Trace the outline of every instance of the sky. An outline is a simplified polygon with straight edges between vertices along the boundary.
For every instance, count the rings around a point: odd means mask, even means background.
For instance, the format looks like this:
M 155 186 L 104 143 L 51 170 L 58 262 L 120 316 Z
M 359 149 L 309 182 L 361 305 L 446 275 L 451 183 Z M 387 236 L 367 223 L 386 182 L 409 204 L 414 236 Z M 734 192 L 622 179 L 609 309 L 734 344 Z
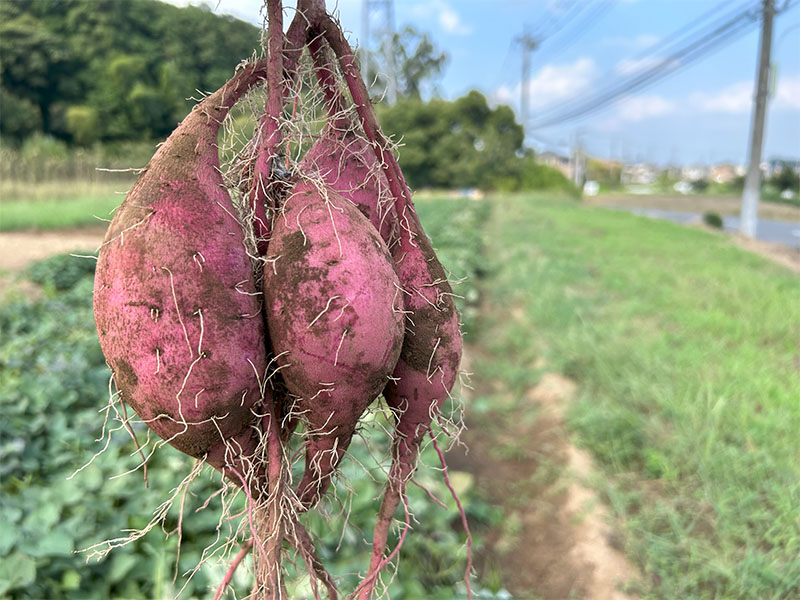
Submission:
M 528 146 L 567 154 L 578 139 L 592 156 L 662 164 L 713 164 L 723 162 L 746 163 L 758 49 L 760 24 L 755 21 L 729 43 L 689 65 L 685 59 L 666 61 L 685 35 L 747 7 L 759 8 L 759 0 L 520 0 L 394 0 L 394 17 L 397 30 L 408 24 L 425 33 L 450 57 L 437 86 L 437 94 L 452 100 L 474 89 L 481 91 L 493 105 L 508 104 L 519 114 L 522 85 L 522 51 L 514 40 L 527 30 L 539 43 L 530 56 Z M 790 9 L 776 17 L 771 58 L 776 75 L 768 110 L 763 158 L 800 158 L 800 1 L 790 0 Z M 650 65 L 667 62 L 676 72 L 652 85 L 624 96 L 619 102 L 572 121 L 546 124 L 546 118 L 575 103 L 589 101 L 604 89 L 637 75 Z M 336 13 L 353 45 L 358 43 L 361 33 L 363 0 L 327 0 L 328 9 Z M 206 3 L 215 11 L 260 24 L 263 0 L 214 0 Z M 285 21 L 291 21 L 294 2 L 285 2 Z M 168 0 L 175 5 L 198 4 L 203 0 Z M 788 0 L 776 0 L 778 8 Z

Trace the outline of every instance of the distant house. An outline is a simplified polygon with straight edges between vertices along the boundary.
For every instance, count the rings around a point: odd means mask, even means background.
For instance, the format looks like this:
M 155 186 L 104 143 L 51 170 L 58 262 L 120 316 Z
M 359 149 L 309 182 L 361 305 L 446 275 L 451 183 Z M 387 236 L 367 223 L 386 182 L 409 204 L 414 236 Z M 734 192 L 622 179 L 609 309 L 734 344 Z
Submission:
M 655 165 L 640 163 L 639 164 L 625 165 L 623 166 L 621 178 L 623 184 L 652 184 L 657 181 L 659 174 L 659 170 Z
M 570 178 L 572 174 L 571 167 L 571 162 L 569 158 L 550 151 L 545 151 L 536 155 L 537 162 L 556 169 L 562 172 L 566 177 Z
M 737 168 L 734 164 L 725 163 L 713 166 L 709 170 L 709 178 L 718 183 L 726 183 L 731 181 L 737 176 Z
M 686 166 L 681 169 L 681 178 L 686 181 L 697 181 L 702 179 L 706 179 L 709 175 L 709 171 L 708 167 L 700 165 L 696 165 L 692 166 Z

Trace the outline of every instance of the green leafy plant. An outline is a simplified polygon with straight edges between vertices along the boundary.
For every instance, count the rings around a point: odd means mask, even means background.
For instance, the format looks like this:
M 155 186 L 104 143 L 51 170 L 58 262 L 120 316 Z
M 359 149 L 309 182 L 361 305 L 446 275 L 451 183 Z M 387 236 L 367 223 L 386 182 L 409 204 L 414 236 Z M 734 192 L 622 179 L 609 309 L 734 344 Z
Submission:
M 722 229 L 724 225 L 723 219 L 719 214 L 711 212 L 705 212 L 702 217 L 703 223 L 708 226 L 717 229 Z
M 209 539 L 215 539 L 218 519 L 213 501 L 207 509 L 194 513 L 220 484 L 211 472 L 195 481 L 186 500 L 189 517 L 182 522 L 182 541 L 175 583 L 178 512 L 170 513 L 166 529 L 172 536 L 157 529 L 128 546 L 114 549 L 105 559 L 87 561 L 87 553 L 75 553 L 96 543 L 124 535 L 122 530 L 143 527 L 157 506 L 191 468 L 191 459 L 167 448 L 155 453 L 148 467 L 149 488 L 145 494 L 140 470 L 118 478 L 139 463 L 133 444 L 124 429 L 114 433 L 107 449 L 82 471 L 70 477 L 104 445 L 93 441 L 99 436 L 98 410 L 107 405 L 109 372 L 98 346 L 91 309 L 93 260 L 61 255 L 33 264 L 25 274 L 53 290 L 37 300 L 15 299 L 0 307 L 0 498 L 0 579 L 0 597 L 85 599 L 174 597 L 185 583 L 182 598 L 206 598 L 224 574 L 224 563 L 210 561 L 187 583 L 182 575 L 197 565 Z M 326 504 L 324 514 L 308 517 L 307 528 L 321 540 L 319 552 L 334 574 L 351 587 L 356 583 L 355 573 L 369 560 L 369 546 L 359 542 L 371 527 L 382 484 L 380 472 L 366 473 L 360 465 L 370 462 L 370 452 L 388 443 L 381 428 L 388 424 L 380 414 L 376 422 L 362 433 L 372 448 L 358 437 L 343 468 L 344 479 L 337 484 L 342 495 L 350 488 L 355 491 L 348 524 L 337 503 Z M 425 491 L 412 485 L 408 492 L 420 523 L 401 551 L 400 560 L 406 567 L 391 586 L 392 598 L 452 598 L 463 575 L 463 533 L 452 525 L 452 513 L 429 502 Z M 454 278 L 471 277 L 455 289 L 463 297 L 474 297 L 475 274 L 481 269 L 481 247 L 478 240 L 462 249 L 460 242 L 479 219 L 486 204 L 469 202 L 458 219 L 448 219 L 447 211 L 431 210 L 433 202 L 423 202 L 420 210 L 446 264 L 452 264 Z M 419 482 L 445 501 L 450 495 L 442 483 L 423 469 Z M 468 515 L 481 515 L 490 510 L 468 492 L 463 498 Z M 246 571 L 232 582 L 240 593 L 250 590 Z M 301 578 L 291 597 L 308 597 L 309 587 Z M 427 451 L 422 457 L 423 464 L 437 464 L 436 456 Z M 336 532 L 352 542 L 339 547 L 339 537 Z
M 86 277 L 94 274 L 95 266 L 95 260 L 92 256 L 82 255 L 78 253 L 73 253 L 53 256 L 32 264 L 26 271 L 27 278 L 40 285 L 61 291 L 71 289 Z

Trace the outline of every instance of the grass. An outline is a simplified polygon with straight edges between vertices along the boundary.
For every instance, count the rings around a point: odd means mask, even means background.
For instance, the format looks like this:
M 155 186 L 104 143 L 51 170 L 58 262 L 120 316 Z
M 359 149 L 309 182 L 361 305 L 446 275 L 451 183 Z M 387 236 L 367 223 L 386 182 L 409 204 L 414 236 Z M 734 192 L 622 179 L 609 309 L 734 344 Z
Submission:
M 51 182 L 31 184 L 12 181 L 2 181 L 0 185 L 0 231 L 6 231 L 26 229 L 53 229 L 91 225 L 99 223 L 98 218 L 110 219 L 113 211 L 121 202 L 130 184 L 125 182 L 105 183 L 92 183 L 77 181 Z
M 645 574 L 640 593 L 650 598 L 800 598 L 800 414 L 797 342 L 800 324 L 796 278 L 778 266 L 732 246 L 726 237 L 632 215 L 587 207 L 546 194 L 493 197 L 481 202 L 432 196 L 419 202 L 420 215 L 455 277 L 470 276 L 456 291 L 471 341 L 490 359 L 474 366 L 479 378 L 502 383 L 502 391 L 476 400 L 475 409 L 515 411 L 507 397 L 519 397 L 539 379 L 539 359 L 578 382 L 580 393 L 568 416 L 577 442 L 592 451 L 605 475 L 596 482 L 609 503 L 623 533 L 625 550 Z M 125 185 L 49 184 L 14 188 L 0 182 L 0 230 L 76 226 L 97 222 L 92 215 L 105 216 L 119 204 Z
M 723 236 L 620 213 L 589 208 L 542 194 L 491 198 L 491 215 L 474 235 L 483 237 L 491 264 L 488 278 L 480 286 L 490 309 L 481 316 L 474 340 L 491 360 L 475 367 L 479 376 L 502 381 L 504 389 L 520 392 L 534 384 L 538 375 L 533 366 L 540 357 L 577 382 L 581 393 L 569 412 L 569 424 L 579 443 L 592 451 L 606 475 L 598 482 L 623 530 L 625 550 L 646 574 L 641 593 L 650 598 L 800 598 L 800 403 L 798 399 L 797 337 L 800 327 L 795 276 L 780 267 L 736 248 Z M 440 210 L 422 205 L 423 211 L 454 210 L 443 203 Z

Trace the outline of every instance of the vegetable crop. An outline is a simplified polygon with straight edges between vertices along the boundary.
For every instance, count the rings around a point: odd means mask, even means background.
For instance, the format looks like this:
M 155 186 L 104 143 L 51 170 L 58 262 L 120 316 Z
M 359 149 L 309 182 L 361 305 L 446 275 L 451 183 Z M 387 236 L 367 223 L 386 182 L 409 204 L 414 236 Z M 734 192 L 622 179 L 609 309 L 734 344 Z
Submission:
M 371 406 L 382 393 L 392 420 L 392 462 L 375 525 L 372 560 L 353 596 L 370 599 L 379 588 L 380 574 L 400 547 L 387 554 L 387 539 L 398 508 L 402 502 L 406 524 L 400 544 L 410 525 L 405 489 L 414 472 L 420 447 L 432 433 L 457 378 L 462 344 L 459 320 L 448 279 L 421 225 L 389 140 L 382 135 L 350 46 L 320 0 L 299 0 L 297 14 L 284 36 L 280 0 L 268 0 L 267 59 L 244 64 L 224 86 L 201 101 L 157 151 L 113 219 L 100 252 L 94 294 L 96 322 L 102 348 L 111 370 L 123 416 L 126 404 L 164 442 L 223 472 L 226 489 L 239 490 L 248 498 L 240 532 L 250 532 L 216 593 L 220 598 L 239 563 L 252 547 L 255 560 L 254 596 L 266 598 L 285 597 L 282 563 L 283 541 L 288 541 L 307 565 L 315 597 L 321 582 L 331 599 L 337 596 L 336 582 L 325 570 L 299 518 L 322 499 L 354 435 L 369 417 Z M 227 173 L 221 168 L 218 145 L 220 126 L 243 95 L 266 86 L 266 102 L 256 132 Z M 308 48 L 327 120 L 310 149 L 295 132 L 303 130 L 301 54 Z M 305 467 L 296 483 L 291 464 L 304 453 Z

